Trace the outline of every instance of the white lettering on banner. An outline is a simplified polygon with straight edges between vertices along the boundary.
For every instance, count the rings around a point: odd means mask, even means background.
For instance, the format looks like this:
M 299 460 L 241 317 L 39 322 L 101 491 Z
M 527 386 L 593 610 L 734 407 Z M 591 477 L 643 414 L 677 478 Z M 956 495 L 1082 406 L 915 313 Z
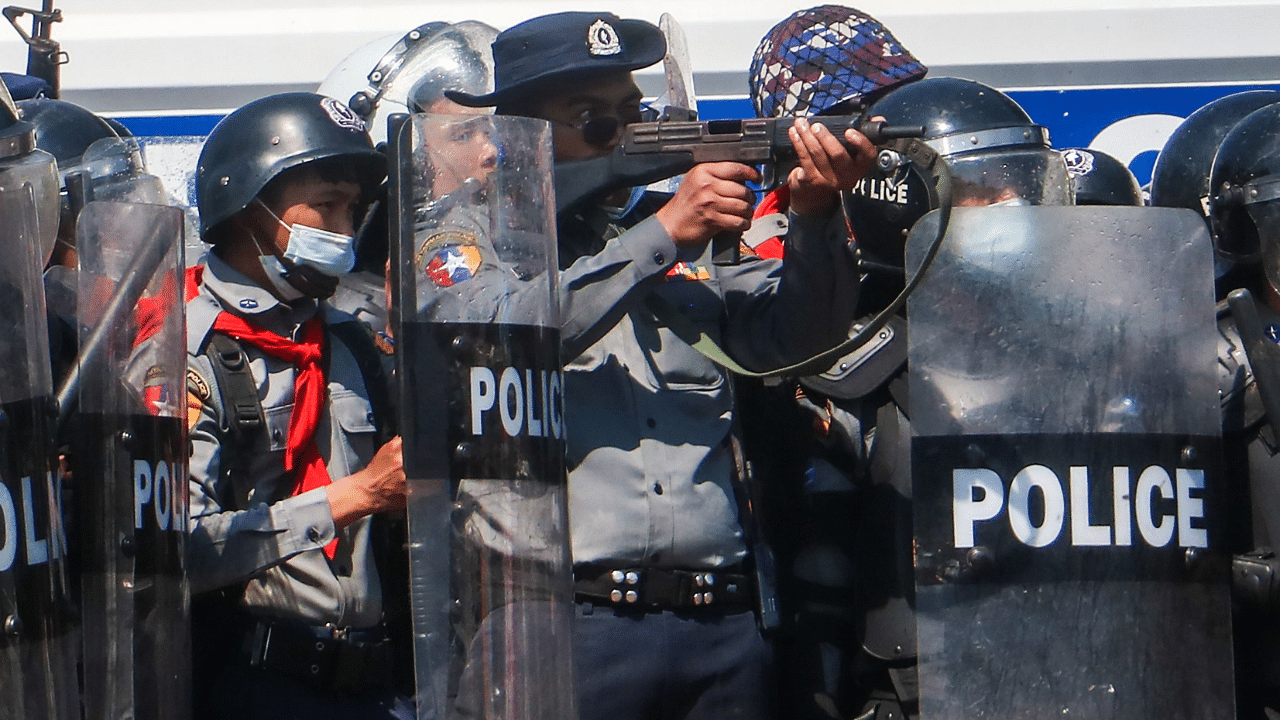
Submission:
M 507 436 L 552 437 L 559 440 L 563 436 L 562 377 L 560 372 L 541 371 L 506 367 L 499 376 L 494 369 L 473 366 L 470 370 L 470 418 L 471 434 L 477 436 L 484 434 L 486 416 L 496 409 L 504 432 Z
M 1112 541 L 1111 528 L 1105 525 L 1092 525 L 1090 516 L 1089 499 L 1089 481 L 1087 468 L 1080 466 L 1072 466 L 1069 470 L 1069 479 L 1071 502 L 1071 537 L 1073 546 L 1110 546 Z
M 179 517 L 183 512 L 183 490 L 178 484 L 185 476 L 181 465 L 176 465 L 171 469 L 167 462 L 162 460 L 154 465 L 145 460 L 134 460 L 134 517 L 136 530 L 143 529 L 148 505 L 150 505 L 158 530 L 165 531 L 172 529 L 181 531 L 185 525 L 184 521 Z
M 1012 477 L 1006 498 L 1004 483 L 992 469 L 953 469 L 953 535 L 955 548 L 973 548 L 978 525 L 994 521 L 1007 509 L 1009 529 L 1017 540 L 1031 547 L 1046 547 L 1059 541 L 1069 520 L 1069 543 L 1075 547 L 1130 546 L 1133 540 L 1132 528 L 1135 522 L 1142 542 L 1151 547 L 1166 547 L 1177 538 L 1178 547 L 1208 548 L 1208 529 L 1194 526 L 1193 521 L 1204 519 L 1204 498 L 1192 496 L 1192 492 L 1205 490 L 1204 470 L 1178 468 L 1173 475 L 1160 466 L 1150 465 L 1139 474 L 1134 487 L 1130 467 L 1112 467 L 1112 525 L 1096 524 L 1089 505 L 1090 474 L 1086 466 L 1070 466 L 1066 488 L 1054 471 L 1044 465 L 1029 465 Z M 1159 510 L 1157 504 L 1175 506 L 1173 514 Z M 1033 523 L 1034 510 L 1040 510 L 1040 524 Z
M 153 473 L 150 464 L 143 460 L 135 460 L 134 466 L 135 508 L 135 529 L 142 529 L 144 525 L 144 511 L 147 505 L 152 501 L 153 491 Z
M 0 482 L 0 572 L 10 571 L 17 560 L 19 546 L 23 548 L 27 566 L 34 566 L 61 559 L 66 553 L 67 543 L 61 509 L 61 476 L 48 471 L 45 478 L 47 485 L 36 486 L 32 477 L 24 477 L 19 481 L 20 507 L 8 485 Z M 37 508 L 48 508 L 48 513 L 39 513 Z
M 519 436 L 524 426 L 524 412 L 525 408 L 524 397 L 519 370 L 513 367 L 508 367 L 503 372 L 500 380 L 499 393 L 499 407 L 503 428 L 507 435 L 513 437 Z
M 7 486 L 0 482 L 0 517 L 3 523 L 2 541 L 0 541 L 0 572 L 7 571 L 13 566 L 16 557 L 18 542 L 18 532 L 16 510 L 12 495 Z
M 492 370 L 482 367 L 473 367 L 470 374 L 471 380 L 470 402 L 471 408 L 471 431 L 473 435 L 483 435 L 483 412 L 493 408 L 496 401 L 496 379 Z
M 1044 547 L 1054 542 L 1062 532 L 1065 516 L 1065 505 L 1062 487 L 1052 470 L 1040 465 L 1031 465 L 1018 472 L 1010 486 L 1008 502 L 1010 514 L 1010 524 L 1015 536 L 1024 543 L 1033 547 Z M 1033 525 L 1031 507 L 1033 489 L 1040 490 L 1044 511 L 1042 525 Z
M 48 562 L 49 558 L 48 539 L 38 539 L 36 533 L 38 522 L 33 501 L 32 477 L 28 476 L 21 479 L 23 512 L 25 528 L 25 544 L 27 563 L 30 567 Z
M 892 182 L 888 180 L 876 178 L 863 178 L 853 187 L 853 192 L 871 199 L 902 205 L 909 203 L 908 185 L 905 181 L 901 182 Z
M 953 519 L 955 546 L 959 548 L 973 547 L 975 543 L 974 536 L 975 527 L 978 522 L 991 520 L 998 516 L 1004 505 L 1004 488 L 1000 478 L 995 472 L 987 469 L 954 469 L 953 474 Z M 981 499 L 974 499 L 974 490 L 982 491 Z

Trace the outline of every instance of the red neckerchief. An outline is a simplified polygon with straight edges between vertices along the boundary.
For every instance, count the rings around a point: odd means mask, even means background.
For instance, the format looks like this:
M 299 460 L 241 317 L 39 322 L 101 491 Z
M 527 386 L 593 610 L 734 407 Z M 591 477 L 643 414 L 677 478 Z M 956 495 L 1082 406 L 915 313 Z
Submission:
M 784 184 L 763 197 L 753 213 L 753 220 L 772 214 L 779 214 L 786 215 L 789 207 L 790 198 L 789 187 Z M 770 259 L 782 259 L 785 251 L 785 245 L 781 236 L 763 241 L 749 251 L 760 257 Z
M 212 329 L 257 348 L 266 354 L 292 364 L 296 370 L 294 405 L 290 418 L 284 460 L 285 471 L 295 473 L 293 495 L 328 486 L 332 481 L 319 451 L 314 437 L 327 392 L 327 386 L 321 362 L 324 350 L 324 326 L 316 316 L 302 324 L 302 341 L 296 342 L 252 325 L 240 317 L 224 311 L 216 318 Z M 337 544 L 337 538 L 324 547 L 325 555 L 332 560 Z

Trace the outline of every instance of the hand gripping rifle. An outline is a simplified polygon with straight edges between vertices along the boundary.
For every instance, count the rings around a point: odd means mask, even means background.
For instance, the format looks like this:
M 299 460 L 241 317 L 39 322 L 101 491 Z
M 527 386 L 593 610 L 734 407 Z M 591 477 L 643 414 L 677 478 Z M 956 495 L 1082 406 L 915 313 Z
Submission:
M 616 189 L 645 185 L 679 175 L 700 163 L 728 161 L 761 167 L 763 176 L 762 189 L 769 190 L 781 184 L 799 161 L 788 135 L 795 117 L 683 122 L 664 121 L 632 124 L 625 127 L 621 142 L 610 155 L 589 160 L 560 163 L 555 166 L 555 187 L 558 215 L 592 201 L 598 201 Z M 856 116 L 823 116 L 811 118 L 811 122 L 822 124 L 844 143 L 845 130 L 852 128 L 866 136 L 873 144 L 892 151 L 896 140 L 922 137 L 926 129 L 920 126 L 894 126 L 881 121 L 868 120 Z M 713 255 L 717 264 L 735 264 L 739 238 L 723 233 L 713 241 Z

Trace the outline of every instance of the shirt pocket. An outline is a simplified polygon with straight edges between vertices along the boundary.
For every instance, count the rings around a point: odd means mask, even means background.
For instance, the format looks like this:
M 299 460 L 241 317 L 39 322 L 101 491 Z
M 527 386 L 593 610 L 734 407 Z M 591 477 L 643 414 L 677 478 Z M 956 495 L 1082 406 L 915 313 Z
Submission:
M 681 390 L 701 390 L 717 388 L 724 383 L 724 370 L 679 337 L 659 318 L 653 326 L 637 330 L 637 336 L 649 335 L 641 340 L 641 344 L 650 356 L 650 363 L 658 389 Z M 671 312 L 677 312 L 719 345 L 721 338 L 721 326 L 725 311 L 717 282 L 713 280 L 696 281 L 667 281 L 652 291 L 671 308 Z
M 376 450 L 376 438 L 377 428 L 372 406 L 368 400 L 349 391 L 332 393 L 331 398 L 331 416 L 341 432 L 343 449 L 346 456 L 348 466 L 346 472 L 353 472 L 367 465 Z

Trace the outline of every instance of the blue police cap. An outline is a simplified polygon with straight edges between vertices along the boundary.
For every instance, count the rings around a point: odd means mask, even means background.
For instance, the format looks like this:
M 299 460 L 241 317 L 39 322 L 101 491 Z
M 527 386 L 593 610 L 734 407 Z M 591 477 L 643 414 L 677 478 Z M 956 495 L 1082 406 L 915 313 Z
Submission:
M 458 91 L 447 91 L 446 96 L 463 106 L 480 107 L 496 105 L 559 76 L 612 71 L 631 71 L 652 65 L 665 57 L 666 40 L 657 26 L 642 20 L 620 19 L 611 13 L 561 12 L 528 20 L 500 33 L 492 45 L 495 65 L 495 91 L 484 95 L 473 95 Z

